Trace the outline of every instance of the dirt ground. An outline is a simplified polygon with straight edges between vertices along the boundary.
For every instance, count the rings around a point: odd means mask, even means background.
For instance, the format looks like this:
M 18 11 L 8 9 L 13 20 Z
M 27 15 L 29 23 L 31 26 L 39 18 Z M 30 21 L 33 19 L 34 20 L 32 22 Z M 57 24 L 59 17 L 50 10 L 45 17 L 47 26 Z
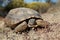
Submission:
M 0 40 L 60 40 L 60 13 L 59 9 L 60 11 L 59 7 L 57 10 L 56 8 L 56 11 L 54 11 L 55 9 L 53 10 L 54 12 L 50 12 L 52 11 L 42 14 L 41 13 L 42 18 L 46 21 L 50 22 L 51 25 L 47 27 L 51 28 L 49 29 L 43 29 L 45 28 L 41 29 L 38 28 L 37 31 L 33 30 L 31 30 L 27 33 L 23 32 L 22 34 L 18 33 L 17 34 L 12 31 L 8 32 L 9 33 L 4 33 L 0 32 Z

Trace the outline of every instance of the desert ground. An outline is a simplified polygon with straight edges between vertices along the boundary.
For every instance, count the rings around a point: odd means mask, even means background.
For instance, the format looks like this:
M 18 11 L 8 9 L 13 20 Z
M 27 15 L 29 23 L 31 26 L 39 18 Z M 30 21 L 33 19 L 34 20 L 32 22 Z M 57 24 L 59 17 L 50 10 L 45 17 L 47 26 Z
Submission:
M 58 8 L 51 8 L 45 13 L 41 14 L 41 15 L 43 19 L 44 20 L 50 23 L 52 25 L 47 26 L 50 28 L 48 29 L 46 29 L 42 28 L 44 29 L 39 28 L 35 31 L 36 30 L 30 30 L 28 33 L 24 32 L 22 34 L 18 33 L 14 33 L 13 31 L 8 32 L 5 30 L 6 32 L 3 33 L 1 30 L 3 29 L 0 29 L 0 40 L 60 40 L 60 7 L 56 7 Z M 3 21 L 1 22 L 0 20 L 0 22 L 4 27 L 4 22 Z M 5 29 L 9 30 L 8 28 Z M 1 19 L 1 18 L 0 17 L 0 19 Z M 1 26 L 1 25 L 0 24 L 0 26 Z

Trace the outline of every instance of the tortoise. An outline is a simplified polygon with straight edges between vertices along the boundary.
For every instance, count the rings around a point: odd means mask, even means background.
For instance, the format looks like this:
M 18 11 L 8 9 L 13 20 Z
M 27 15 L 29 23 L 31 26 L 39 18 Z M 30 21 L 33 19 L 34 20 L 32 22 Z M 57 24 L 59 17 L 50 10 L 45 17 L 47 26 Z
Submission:
M 30 27 L 34 28 L 41 25 L 38 24 L 39 21 L 36 20 L 40 20 L 44 21 L 40 15 L 39 13 L 32 9 L 28 8 L 16 8 L 11 10 L 10 11 L 5 18 L 6 19 L 6 23 L 9 27 L 13 28 L 15 32 L 23 31 L 24 30 L 28 27 Z

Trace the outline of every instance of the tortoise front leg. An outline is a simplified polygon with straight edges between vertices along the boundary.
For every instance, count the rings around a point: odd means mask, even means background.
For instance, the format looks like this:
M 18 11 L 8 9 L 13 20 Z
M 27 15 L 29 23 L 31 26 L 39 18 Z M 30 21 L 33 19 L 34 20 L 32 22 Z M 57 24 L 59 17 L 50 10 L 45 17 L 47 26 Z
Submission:
M 26 29 L 27 27 L 27 23 L 25 21 L 23 22 L 17 26 L 14 30 L 16 32 L 22 31 Z
M 42 27 L 47 28 L 48 27 L 50 23 L 46 21 L 38 19 L 39 20 L 36 20 L 37 25 Z

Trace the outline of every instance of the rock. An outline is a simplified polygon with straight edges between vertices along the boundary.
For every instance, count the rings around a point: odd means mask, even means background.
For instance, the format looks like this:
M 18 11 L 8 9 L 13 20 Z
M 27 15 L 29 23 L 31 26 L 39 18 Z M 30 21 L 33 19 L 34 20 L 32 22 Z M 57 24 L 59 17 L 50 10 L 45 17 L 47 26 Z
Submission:
M 4 21 L 0 21 L 0 32 L 3 31 L 6 26 Z
M 10 31 L 12 29 L 8 27 L 7 27 L 4 21 L 2 20 L 0 20 L 0 32 L 6 32 L 6 33 Z

